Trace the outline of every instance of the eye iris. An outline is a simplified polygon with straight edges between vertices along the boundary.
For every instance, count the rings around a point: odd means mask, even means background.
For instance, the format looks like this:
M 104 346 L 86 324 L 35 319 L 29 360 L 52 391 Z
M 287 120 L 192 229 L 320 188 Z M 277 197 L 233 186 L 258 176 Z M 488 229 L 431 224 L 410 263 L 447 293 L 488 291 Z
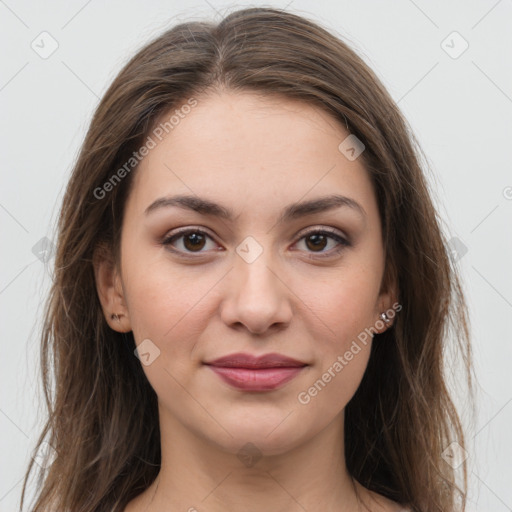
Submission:
M 195 233 L 190 233 L 184 236 L 184 243 L 185 247 L 189 250 L 199 249 L 203 248 L 205 240 L 205 238 L 202 234 L 194 232 Z M 192 244 L 188 243 L 192 240 Z
M 325 235 L 321 234 L 312 234 L 307 237 L 306 238 L 306 243 L 308 246 L 308 248 L 312 248 L 309 245 L 309 241 L 313 240 L 313 248 L 319 249 L 324 249 L 326 244 L 327 238 Z

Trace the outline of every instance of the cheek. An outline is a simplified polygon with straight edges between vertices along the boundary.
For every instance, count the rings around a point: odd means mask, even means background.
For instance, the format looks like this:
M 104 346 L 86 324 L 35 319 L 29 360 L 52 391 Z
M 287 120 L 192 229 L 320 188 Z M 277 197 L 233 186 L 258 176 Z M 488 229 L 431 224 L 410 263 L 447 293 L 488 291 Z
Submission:
M 302 295 L 304 302 L 314 314 L 309 316 L 312 320 L 323 326 L 323 331 L 327 334 L 320 339 L 326 339 L 328 346 L 335 346 L 338 351 L 345 350 L 345 347 L 350 345 L 351 340 L 355 338 L 367 328 L 373 325 L 376 320 L 375 311 L 379 285 L 378 276 L 374 273 L 361 268 L 356 271 L 350 268 L 350 272 L 339 272 L 330 280 L 310 288 L 303 288 Z
M 139 266 L 136 261 L 142 261 L 142 257 L 133 259 L 132 264 L 127 263 L 125 269 L 125 289 L 127 297 L 132 330 L 137 344 L 148 338 L 160 349 L 160 362 L 171 368 L 179 367 L 181 361 L 188 360 L 197 340 L 211 319 L 211 308 L 210 304 L 216 284 L 219 280 L 219 276 L 201 270 L 200 266 L 183 269 L 176 265 L 172 266 L 162 255 L 158 261 L 146 261 Z
M 366 370 L 370 354 L 372 341 L 370 328 L 373 324 L 373 313 L 375 305 L 375 297 L 372 287 L 365 286 L 361 283 L 361 279 L 340 280 L 339 286 L 327 285 L 316 294 L 308 297 L 306 303 L 317 306 L 311 307 L 315 314 L 309 313 L 310 325 L 309 329 L 315 340 L 317 358 L 307 381 L 307 386 L 300 389 L 297 398 L 299 407 L 330 420 L 334 418 L 349 402 L 358 388 Z
M 328 359 L 324 366 L 312 373 L 307 386 L 299 390 L 296 398 L 298 405 L 299 411 L 311 417 L 322 418 L 322 424 L 324 425 L 330 422 L 343 410 L 353 397 L 360 384 L 366 369 L 370 352 L 371 344 L 359 344 L 359 348 L 354 346 L 344 353 Z M 347 354 L 351 354 L 348 361 Z
M 129 308 L 133 334 L 137 345 L 151 341 L 149 345 L 156 355 L 149 365 L 143 364 L 142 368 L 149 382 L 159 397 L 172 397 L 175 403 L 186 403 L 187 397 L 183 388 L 193 372 L 193 352 L 200 335 L 208 321 L 208 313 L 204 311 L 208 301 L 208 291 L 213 285 L 208 278 L 203 279 L 184 277 L 184 273 L 171 273 L 168 267 L 164 273 L 162 266 L 153 265 L 144 271 L 134 275 L 126 289 L 129 299 Z
M 305 393 L 303 401 L 299 400 L 300 404 L 311 403 L 312 408 L 317 408 L 330 417 L 335 414 L 347 404 L 357 389 L 365 372 L 370 354 L 372 339 L 370 327 L 375 325 L 375 305 L 378 293 L 378 275 L 362 267 L 355 271 L 353 266 L 350 272 L 336 274 L 336 278 L 315 287 L 313 293 L 303 289 L 303 295 L 305 306 L 304 313 L 309 319 L 310 324 L 308 329 L 315 339 L 317 362 L 308 381 L 310 387 L 300 390 Z

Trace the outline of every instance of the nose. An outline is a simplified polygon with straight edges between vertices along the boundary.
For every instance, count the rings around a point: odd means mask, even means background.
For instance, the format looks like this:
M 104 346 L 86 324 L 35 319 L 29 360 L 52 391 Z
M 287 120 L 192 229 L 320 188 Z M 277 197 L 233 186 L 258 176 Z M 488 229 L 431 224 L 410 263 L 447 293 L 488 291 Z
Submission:
M 253 334 L 262 334 L 271 329 L 282 329 L 290 323 L 292 315 L 292 307 L 290 301 L 293 294 L 286 284 L 286 279 L 275 269 L 277 265 L 271 259 L 266 257 L 267 250 L 263 252 L 255 261 L 249 263 L 242 258 L 236 256 L 233 270 L 229 274 L 228 280 L 225 285 L 225 297 L 221 306 L 221 318 L 226 325 L 236 328 L 244 327 Z

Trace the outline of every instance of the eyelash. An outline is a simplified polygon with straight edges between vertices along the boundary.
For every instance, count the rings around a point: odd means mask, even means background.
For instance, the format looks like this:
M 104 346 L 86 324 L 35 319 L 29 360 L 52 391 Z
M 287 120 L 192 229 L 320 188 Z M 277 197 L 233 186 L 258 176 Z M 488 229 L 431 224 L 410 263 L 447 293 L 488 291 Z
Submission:
M 325 235 L 334 240 L 340 245 L 336 248 L 326 253 L 319 253 L 311 252 L 310 258 L 323 258 L 335 256 L 341 252 L 347 247 L 351 246 L 350 242 L 338 234 L 338 232 L 327 228 L 315 229 L 302 234 L 298 241 L 301 241 L 309 236 L 318 234 Z M 171 235 L 164 238 L 161 242 L 166 248 L 176 254 L 185 258 L 198 258 L 192 254 L 200 255 L 203 251 L 199 251 L 195 253 L 190 251 L 186 252 L 172 248 L 172 243 L 176 240 L 190 234 L 195 233 L 204 235 L 213 240 L 213 238 L 206 232 L 201 229 L 195 228 L 186 228 Z

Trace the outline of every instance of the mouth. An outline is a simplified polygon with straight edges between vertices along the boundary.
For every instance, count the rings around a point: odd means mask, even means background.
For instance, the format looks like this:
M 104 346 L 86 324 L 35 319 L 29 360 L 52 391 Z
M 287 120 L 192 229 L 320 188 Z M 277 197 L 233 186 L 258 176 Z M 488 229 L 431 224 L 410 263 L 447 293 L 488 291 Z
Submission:
M 278 389 L 301 373 L 308 364 L 289 357 L 278 354 L 268 354 L 263 356 L 257 357 L 247 354 L 243 354 L 239 353 L 217 359 L 209 363 L 203 363 L 225 382 L 238 389 L 246 391 L 268 391 Z

